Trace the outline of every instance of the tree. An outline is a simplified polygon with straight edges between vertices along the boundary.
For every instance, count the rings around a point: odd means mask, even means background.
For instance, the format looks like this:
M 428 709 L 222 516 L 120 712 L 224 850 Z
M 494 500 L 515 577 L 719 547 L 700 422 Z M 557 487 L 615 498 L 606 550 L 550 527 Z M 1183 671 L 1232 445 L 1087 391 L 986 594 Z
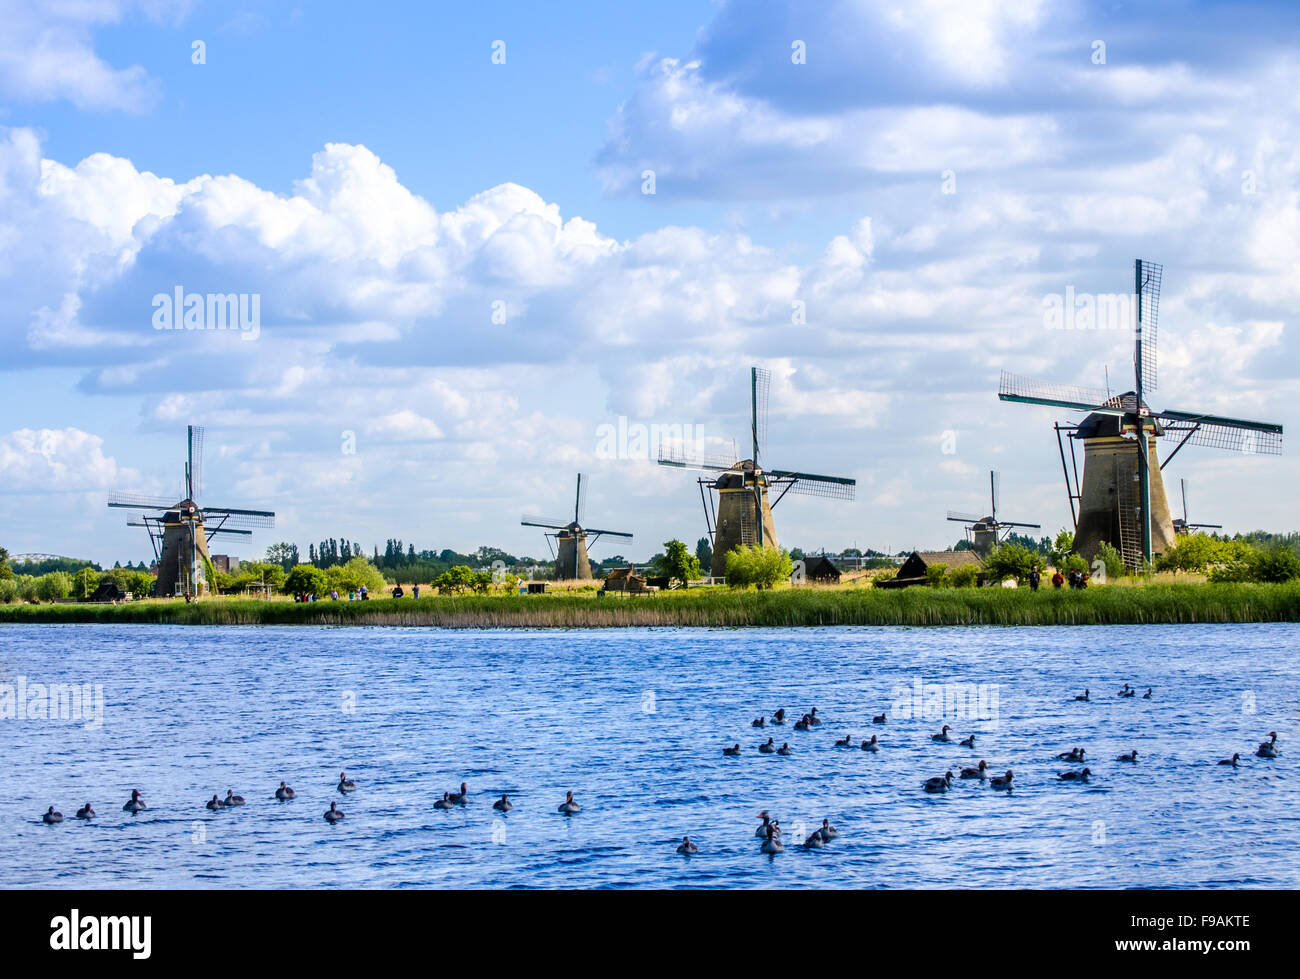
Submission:
M 761 589 L 771 588 L 778 580 L 788 579 L 794 568 L 788 552 L 771 547 L 742 545 L 728 552 L 726 558 L 726 579 L 729 586 L 745 588 L 751 584 Z
M 368 591 L 379 592 L 385 587 L 386 583 L 381 573 L 366 558 L 357 556 L 344 563 L 330 567 L 326 573 L 331 588 L 341 591 L 357 591 L 364 585 Z
M 268 547 L 266 554 L 266 562 L 278 564 L 284 572 L 288 573 L 299 561 L 299 552 L 296 544 L 281 542 Z
M 85 567 L 72 576 L 73 590 L 77 597 L 84 599 L 88 598 L 97 588 L 100 580 L 100 574 L 90 567 Z
M 480 593 L 486 593 L 491 583 L 492 577 L 490 572 L 476 572 L 466 565 L 456 565 L 434 579 L 432 583 L 438 590 L 440 594 L 457 594 L 466 590 L 473 590 Z
M 713 552 L 709 537 L 700 537 L 697 542 L 695 554 L 701 568 L 711 568 Z
M 55 571 L 42 576 L 36 580 L 35 589 L 35 596 L 46 601 L 66 598 L 72 593 L 73 585 L 72 576 L 63 571 Z
M 665 552 L 657 564 L 660 573 L 672 579 L 678 579 L 686 587 L 691 580 L 698 580 L 701 576 L 700 560 L 689 552 L 684 542 L 674 539 L 664 543 Z
M 992 548 L 984 560 L 983 567 L 988 580 L 995 583 L 1013 577 L 1019 583 L 1024 583 L 1033 569 L 1042 565 L 1041 556 L 1020 543 L 1008 541 Z
M 283 592 L 291 594 L 307 593 L 319 595 L 327 593 L 329 586 L 328 579 L 323 571 L 311 564 L 299 564 L 289 572 L 282 586 Z
M 6 548 L 0 547 L 0 580 L 11 580 L 14 576 L 9 564 L 9 553 Z

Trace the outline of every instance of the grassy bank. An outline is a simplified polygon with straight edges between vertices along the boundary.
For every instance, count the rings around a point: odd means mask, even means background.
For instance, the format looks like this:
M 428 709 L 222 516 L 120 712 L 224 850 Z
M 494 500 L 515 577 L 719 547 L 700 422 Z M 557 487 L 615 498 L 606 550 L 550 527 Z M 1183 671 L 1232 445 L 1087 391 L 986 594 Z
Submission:
M 760 593 L 702 589 L 627 598 L 596 598 L 593 594 L 499 595 L 298 604 L 293 602 L 216 599 L 194 603 L 149 601 L 122 605 L 0 605 L 0 623 L 129 623 L 215 625 L 367 625 L 473 627 L 592 628 L 641 626 L 774 627 L 833 625 L 1045 625 L 1300 622 L 1300 582 L 1281 585 L 1243 584 L 1153 584 L 1140 587 L 1101 587 L 1084 590 L 932 589 L 879 590 L 866 588 L 788 589 Z

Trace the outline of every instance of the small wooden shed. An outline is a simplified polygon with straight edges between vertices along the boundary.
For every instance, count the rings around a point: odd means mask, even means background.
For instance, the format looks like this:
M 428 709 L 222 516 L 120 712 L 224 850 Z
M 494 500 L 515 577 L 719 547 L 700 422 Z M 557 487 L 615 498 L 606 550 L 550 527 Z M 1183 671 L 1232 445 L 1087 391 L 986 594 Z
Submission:
M 901 566 L 896 577 L 876 581 L 876 587 L 891 588 L 900 588 L 912 586 L 928 584 L 927 569 L 932 566 L 941 565 L 953 569 L 969 565 L 981 566 L 981 559 L 978 553 L 973 550 L 947 550 L 949 551 L 926 552 L 914 551 Z

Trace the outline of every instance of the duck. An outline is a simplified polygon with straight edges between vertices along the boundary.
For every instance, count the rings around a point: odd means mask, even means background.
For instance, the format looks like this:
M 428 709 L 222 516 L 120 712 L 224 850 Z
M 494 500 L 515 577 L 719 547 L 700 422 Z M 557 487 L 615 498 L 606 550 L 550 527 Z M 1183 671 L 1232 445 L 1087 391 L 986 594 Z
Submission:
M 228 789 L 227 795 L 224 801 L 224 806 L 240 806 L 245 805 L 246 800 L 242 796 L 234 795 L 232 790 Z
M 1217 762 L 1218 765 L 1229 766 L 1234 768 L 1238 767 L 1238 761 L 1240 756 L 1238 753 L 1234 753 L 1231 758 L 1223 759 Z
M 1137 763 L 1138 757 L 1138 751 L 1135 749 L 1127 753 L 1116 756 L 1116 761 Z
M 872 718 L 872 723 L 881 724 L 887 723 L 887 718 L 886 713 L 882 713 L 877 715 Z
M 766 726 L 766 719 L 760 716 L 751 722 L 751 726 L 755 728 L 762 728 Z
M 60 813 L 55 811 L 52 804 L 42 816 L 43 821 L 47 824 L 53 824 L 62 823 L 64 816 Z
M 90 819 L 95 818 L 96 814 L 88 801 L 84 806 L 77 811 L 76 818 L 89 820 Z
M 770 819 L 768 811 L 765 810 L 759 813 L 758 817 L 761 821 L 760 825 L 757 827 L 754 835 L 759 838 L 767 838 L 769 827 L 775 826 L 775 823 Z M 778 836 L 780 834 L 779 828 L 775 830 Z
M 1077 761 L 1084 761 L 1085 751 L 1079 747 L 1075 747 L 1069 751 L 1061 753 L 1056 756 L 1056 760 Z
M 879 749 L 879 744 L 877 736 L 873 735 L 869 740 L 862 741 L 861 745 L 861 749 L 866 751 L 877 752 Z
M 690 840 L 689 836 L 684 836 L 681 843 L 677 848 L 676 852 L 680 854 L 691 854 L 698 853 L 698 846 Z
M 845 737 L 836 741 L 834 746 L 841 747 L 846 747 L 851 746 L 851 737 L 847 734 Z
M 500 799 L 495 801 L 493 804 L 493 809 L 502 812 L 507 812 L 513 809 L 513 805 L 509 800 L 507 794 L 503 793 Z
M 787 742 L 782 744 L 781 748 L 777 749 L 776 753 L 783 756 L 789 756 L 792 754 L 792 750 Z
M 805 849 L 818 849 L 824 847 L 825 842 L 819 830 L 814 832 L 806 838 L 803 845 Z
M 1061 781 L 1069 781 L 1088 782 L 1091 772 L 1089 768 L 1085 767 L 1080 771 L 1069 771 L 1058 774 Z
M 581 811 L 581 805 L 574 800 L 572 791 L 567 791 L 565 800 L 558 808 L 559 811 L 566 814 L 572 814 Z
M 1013 786 L 1013 771 L 1009 770 L 1002 776 L 994 776 L 989 780 L 992 788 L 1002 790 L 1010 790 Z
M 834 827 L 830 825 L 828 819 L 824 818 L 822 825 L 817 832 L 822 836 L 823 840 L 828 841 L 839 836 L 839 831 Z
M 1149 687 L 1145 694 L 1143 695 L 1143 699 L 1147 699 L 1149 700 L 1153 698 L 1153 690 Z
M 123 807 L 123 811 L 134 813 L 145 810 L 147 807 L 144 801 L 140 796 L 140 790 L 132 790 L 131 797 Z
M 281 801 L 286 801 L 294 799 L 296 794 L 292 788 L 287 786 L 282 780 L 275 793 L 275 797 Z
M 1090 702 L 1090 690 L 1086 689 L 1082 695 L 1076 695 L 1073 699 L 1077 702 Z
M 807 715 L 810 725 L 820 725 L 823 721 L 817 716 L 818 712 L 818 708 L 814 706 L 808 715 Z
M 725 747 L 721 750 L 723 754 L 729 756 L 740 756 L 740 747 L 737 743 L 730 747 Z
M 447 797 L 453 803 L 459 805 L 466 805 L 468 801 L 467 783 L 462 781 L 459 792 L 450 792 Z
M 771 720 L 773 724 L 781 725 L 785 723 L 786 713 L 784 708 L 779 708 L 773 715 Z
M 225 805 L 215 793 L 211 800 L 206 803 L 206 808 L 210 810 L 215 811 L 225 807 Z
M 981 760 L 977 767 L 969 767 L 961 768 L 960 773 L 960 777 L 964 779 L 976 778 L 982 780 L 987 777 L 987 761 Z
M 769 738 L 768 742 L 764 743 L 759 746 L 759 751 L 763 753 L 771 753 L 775 752 L 774 740 L 773 738 Z
M 768 854 L 775 854 L 783 851 L 784 847 L 779 838 L 774 823 L 768 825 L 761 847 L 761 852 Z
M 1132 697 L 1136 695 L 1136 691 L 1130 687 L 1127 681 L 1118 692 L 1118 697 Z
M 950 726 L 945 724 L 939 733 L 931 735 L 932 742 L 948 742 L 951 740 L 948 736 L 948 732 L 952 729 Z
M 926 780 L 922 785 L 925 791 L 932 793 L 947 792 L 952 782 L 953 776 L 950 770 L 942 777 L 934 777 Z
M 454 804 L 450 799 L 450 793 L 445 791 L 442 798 L 435 801 L 433 805 L 434 809 L 447 810 L 453 809 Z
M 1276 748 L 1277 732 L 1269 732 L 1268 736 L 1270 740 L 1259 744 L 1255 753 L 1258 757 L 1271 759 L 1276 758 L 1278 753 Z
M 337 788 L 340 793 L 345 794 L 355 790 L 356 786 L 354 781 L 346 777 L 346 773 L 341 772 Z
M 809 729 L 811 725 L 810 717 L 808 714 L 804 714 L 799 721 L 795 722 L 793 726 L 795 730 L 805 731 Z
M 337 808 L 337 802 L 331 802 L 329 809 L 325 811 L 323 818 L 328 822 L 332 824 L 345 818 L 345 813 Z
M 975 746 L 975 735 L 972 735 L 967 738 L 960 741 L 959 745 L 974 749 Z

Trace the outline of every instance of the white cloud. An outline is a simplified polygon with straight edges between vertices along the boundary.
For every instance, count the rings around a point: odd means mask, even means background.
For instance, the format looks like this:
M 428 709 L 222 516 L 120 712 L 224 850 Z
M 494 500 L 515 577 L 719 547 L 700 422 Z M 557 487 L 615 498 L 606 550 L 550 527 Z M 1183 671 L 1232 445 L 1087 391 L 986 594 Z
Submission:
M 19 429 L 0 436 L 0 479 L 8 490 L 45 494 L 116 488 L 137 477 L 133 470 L 120 468 L 113 458 L 104 454 L 104 440 L 100 437 L 72 427 L 64 429 Z

